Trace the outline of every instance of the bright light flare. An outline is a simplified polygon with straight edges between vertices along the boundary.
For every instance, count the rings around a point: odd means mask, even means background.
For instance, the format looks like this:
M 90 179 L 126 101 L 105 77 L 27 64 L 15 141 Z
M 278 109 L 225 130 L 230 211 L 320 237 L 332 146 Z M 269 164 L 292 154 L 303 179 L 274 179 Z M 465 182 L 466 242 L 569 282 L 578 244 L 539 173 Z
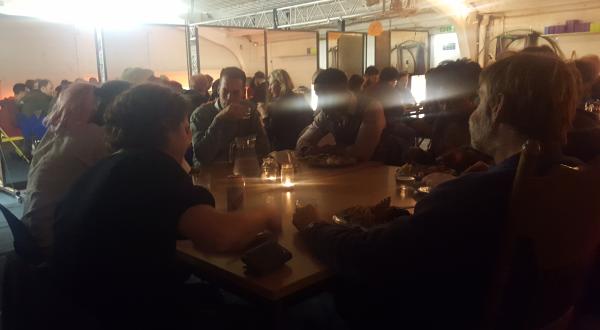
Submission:
M 55 0 L 51 1 L 45 0 L 22 0 L 14 2 L 8 2 L 0 12 L 4 14 L 35 17 L 43 20 L 85 27 L 100 27 L 112 29 L 130 28 L 144 23 L 167 24 L 180 24 L 184 23 L 183 15 L 187 12 L 187 6 L 181 1 L 153 0 Z

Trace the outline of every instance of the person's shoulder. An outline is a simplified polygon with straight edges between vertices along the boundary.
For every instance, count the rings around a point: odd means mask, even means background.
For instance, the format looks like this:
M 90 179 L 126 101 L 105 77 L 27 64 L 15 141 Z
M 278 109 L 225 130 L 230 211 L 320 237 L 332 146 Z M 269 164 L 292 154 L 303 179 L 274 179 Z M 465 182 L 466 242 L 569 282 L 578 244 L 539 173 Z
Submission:
M 218 111 L 217 110 L 214 102 L 208 102 L 203 104 L 198 107 L 193 111 L 191 116 L 192 120 L 197 119 L 204 118 L 216 115 Z

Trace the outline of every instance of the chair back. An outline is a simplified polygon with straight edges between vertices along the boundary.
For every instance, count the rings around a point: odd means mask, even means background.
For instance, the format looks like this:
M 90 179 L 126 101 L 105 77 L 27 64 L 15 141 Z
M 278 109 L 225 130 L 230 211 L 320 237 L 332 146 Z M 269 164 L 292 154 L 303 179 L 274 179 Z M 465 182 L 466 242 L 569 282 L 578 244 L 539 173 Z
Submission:
M 524 147 L 514 181 L 508 221 L 502 239 L 497 275 L 492 289 L 491 314 L 494 320 L 490 328 L 523 329 L 567 329 L 575 306 L 586 282 L 586 276 L 594 261 L 600 242 L 600 168 L 575 168 L 560 164 L 548 167 L 542 171 L 542 155 L 540 145 L 529 141 Z
M 35 241 L 29 230 L 22 221 L 17 218 L 10 210 L 3 205 L 0 204 L 0 211 L 4 216 L 8 224 L 13 236 L 13 243 L 16 254 L 32 265 L 40 265 L 46 260 L 41 250 Z

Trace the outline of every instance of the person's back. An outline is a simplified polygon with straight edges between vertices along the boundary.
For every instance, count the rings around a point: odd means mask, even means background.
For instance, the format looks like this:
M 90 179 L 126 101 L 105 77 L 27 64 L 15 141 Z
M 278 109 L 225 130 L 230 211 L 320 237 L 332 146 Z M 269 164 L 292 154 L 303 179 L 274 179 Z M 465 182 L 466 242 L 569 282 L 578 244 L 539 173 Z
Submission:
M 267 134 L 273 150 L 277 151 L 282 150 L 293 150 L 301 133 L 306 127 L 312 123 L 314 113 L 307 102 L 304 96 L 292 93 L 286 95 L 268 105 L 268 116 L 264 121 Z
M 45 249 L 50 249 L 53 242 L 52 234 L 54 222 L 55 207 L 74 181 L 86 170 L 98 160 L 107 155 L 107 150 L 104 140 L 104 132 L 102 128 L 94 124 L 87 124 L 67 132 L 47 132 L 34 153 L 29 172 L 23 215 L 23 220 L 29 227 L 39 246 Z
M 108 153 L 104 138 L 104 130 L 99 126 L 90 122 L 95 112 L 96 99 L 94 92 L 95 87 L 86 83 L 82 83 L 71 86 L 60 97 L 55 111 L 48 116 L 49 129 L 36 149 L 29 170 L 23 217 L 24 223 L 28 225 L 39 246 L 50 255 L 53 242 L 53 230 L 55 209 L 57 204 L 61 199 L 74 181 L 87 169 Z
M 251 242 L 257 233 L 266 229 L 278 231 L 279 219 L 271 210 L 260 210 L 226 213 L 214 209 L 214 198 L 206 189 L 193 185 L 191 178 L 184 169 L 184 156 L 191 140 L 189 121 L 189 105 L 181 95 L 166 87 L 155 84 L 141 84 L 132 88 L 120 96 L 106 115 L 107 139 L 112 149 L 120 151 L 99 162 L 78 179 L 65 196 L 56 211 L 55 245 L 50 264 L 52 275 L 58 289 L 100 321 L 102 326 L 109 329 L 156 328 L 161 329 L 188 326 L 195 321 L 210 323 L 215 321 L 215 314 L 202 309 L 219 302 L 213 296 L 183 287 L 187 275 L 176 259 L 176 239 L 190 239 L 201 249 L 219 252 L 227 252 L 241 249 Z

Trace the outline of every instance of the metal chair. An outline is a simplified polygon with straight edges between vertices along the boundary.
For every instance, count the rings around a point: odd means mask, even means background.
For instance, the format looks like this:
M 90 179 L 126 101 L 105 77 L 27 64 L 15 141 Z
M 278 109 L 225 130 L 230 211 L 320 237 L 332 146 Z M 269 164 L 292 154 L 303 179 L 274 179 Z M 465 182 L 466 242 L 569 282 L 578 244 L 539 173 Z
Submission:
M 600 244 L 600 204 L 597 199 L 600 194 L 600 168 L 574 168 L 563 165 L 553 166 L 541 173 L 543 155 L 539 143 L 529 141 L 524 146 L 515 178 L 511 198 L 509 218 L 502 236 L 500 255 L 498 260 L 496 276 L 493 281 L 486 318 L 486 329 L 526 329 L 567 330 L 574 313 L 574 307 L 585 285 L 588 272 L 592 265 Z

